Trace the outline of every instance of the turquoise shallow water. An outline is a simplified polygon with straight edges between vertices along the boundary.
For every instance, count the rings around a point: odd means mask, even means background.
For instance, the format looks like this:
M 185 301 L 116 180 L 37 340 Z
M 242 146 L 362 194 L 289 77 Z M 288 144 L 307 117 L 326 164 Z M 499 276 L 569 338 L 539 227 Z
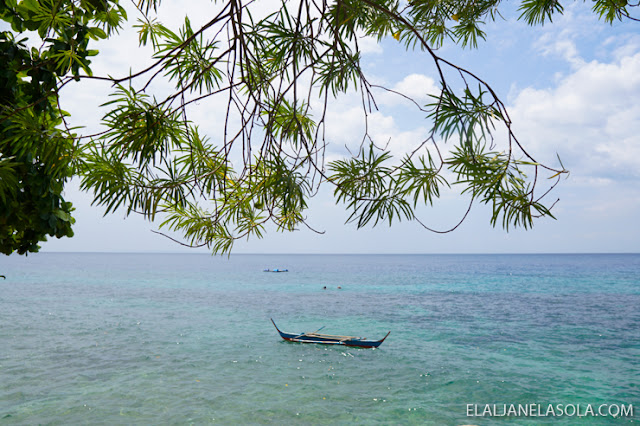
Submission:
M 228 259 L 201 255 L 127 254 L 44 254 L 0 259 L 0 272 L 8 277 L 0 285 L 0 424 L 289 424 L 577 424 L 627 424 L 640 422 L 640 255 L 413 255 L 407 256 L 235 255 Z M 635 417 L 467 417 L 467 404 L 633 404 Z M 311 331 L 325 325 L 323 332 L 380 338 L 391 330 L 391 335 L 379 349 L 371 350 L 288 343 L 280 339 L 268 318 L 274 318 L 283 331 Z M 262 269 L 287 267 L 290 273 L 262 273 Z

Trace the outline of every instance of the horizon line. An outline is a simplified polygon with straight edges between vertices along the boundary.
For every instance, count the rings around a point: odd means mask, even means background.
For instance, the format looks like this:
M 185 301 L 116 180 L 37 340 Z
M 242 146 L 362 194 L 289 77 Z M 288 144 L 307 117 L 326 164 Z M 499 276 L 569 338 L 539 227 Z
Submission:
M 375 253 L 351 252 L 338 252 L 334 253 L 322 252 L 312 252 L 304 253 L 298 252 L 294 253 L 282 252 L 272 252 L 268 253 L 260 252 L 236 252 L 225 254 L 217 254 L 199 251 L 190 253 L 186 251 L 177 252 L 169 251 L 40 251 L 35 253 L 28 253 L 32 255 L 39 254 L 170 254 L 191 255 L 195 254 L 200 255 L 223 256 L 240 255 L 287 255 L 291 256 L 310 255 L 411 255 L 579 255 L 611 255 L 634 254 L 640 254 L 640 252 L 560 252 L 440 252 L 421 252 L 391 253 L 379 252 Z

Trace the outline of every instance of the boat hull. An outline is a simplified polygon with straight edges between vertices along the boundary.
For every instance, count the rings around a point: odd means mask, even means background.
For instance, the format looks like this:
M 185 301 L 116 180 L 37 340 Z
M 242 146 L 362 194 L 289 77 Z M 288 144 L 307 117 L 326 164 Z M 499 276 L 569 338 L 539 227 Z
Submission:
M 306 333 L 296 334 L 284 332 L 279 329 L 273 320 L 271 320 L 274 326 L 282 338 L 283 339 L 290 342 L 323 344 L 365 348 L 376 348 L 380 346 L 388 336 L 390 332 L 380 340 L 367 340 L 362 338 L 349 336 L 314 335 L 314 333 Z

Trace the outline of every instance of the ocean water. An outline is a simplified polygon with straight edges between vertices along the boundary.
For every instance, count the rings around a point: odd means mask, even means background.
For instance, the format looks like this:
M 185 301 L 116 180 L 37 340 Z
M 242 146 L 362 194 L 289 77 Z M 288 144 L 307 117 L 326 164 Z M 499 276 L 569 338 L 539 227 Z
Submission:
M 0 306 L 0 424 L 406 424 L 627 424 L 640 422 L 640 255 L 233 255 L 229 258 L 195 254 L 42 254 L 0 259 Z M 468 416 L 469 404 L 515 404 L 570 405 L 633 404 L 634 416 L 488 417 Z M 283 342 L 277 334 L 269 319 L 288 332 L 313 331 L 325 325 L 325 333 L 358 335 L 377 340 L 392 331 L 382 346 L 376 350 Z M 263 268 L 289 268 L 289 273 L 264 273 Z

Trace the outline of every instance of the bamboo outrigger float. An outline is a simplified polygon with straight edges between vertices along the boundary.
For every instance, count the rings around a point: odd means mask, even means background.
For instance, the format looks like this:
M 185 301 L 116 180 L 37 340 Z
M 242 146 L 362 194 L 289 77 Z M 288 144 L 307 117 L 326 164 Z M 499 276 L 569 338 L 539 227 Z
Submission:
M 318 333 L 322 328 L 313 332 L 297 334 L 284 332 L 280 330 L 272 319 L 271 320 L 274 326 L 282 338 L 287 341 L 306 343 L 308 343 L 342 345 L 346 346 L 368 348 L 376 348 L 381 345 L 391 332 L 388 332 L 386 336 L 380 340 L 375 341 L 360 337 L 352 336 L 330 335 Z

